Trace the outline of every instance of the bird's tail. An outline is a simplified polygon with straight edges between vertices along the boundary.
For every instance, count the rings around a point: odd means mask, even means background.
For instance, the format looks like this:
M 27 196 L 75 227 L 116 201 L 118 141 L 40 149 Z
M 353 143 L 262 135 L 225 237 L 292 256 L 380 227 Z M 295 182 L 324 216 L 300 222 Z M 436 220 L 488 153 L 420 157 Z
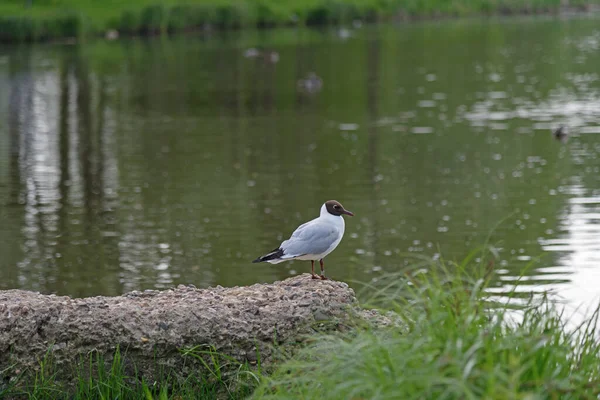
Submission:
M 253 263 L 257 263 L 271 260 L 278 259 L 284 255 L 283 250 L 279 248 L 275 249 L 269 253 L 258 258 L 252 261 Z

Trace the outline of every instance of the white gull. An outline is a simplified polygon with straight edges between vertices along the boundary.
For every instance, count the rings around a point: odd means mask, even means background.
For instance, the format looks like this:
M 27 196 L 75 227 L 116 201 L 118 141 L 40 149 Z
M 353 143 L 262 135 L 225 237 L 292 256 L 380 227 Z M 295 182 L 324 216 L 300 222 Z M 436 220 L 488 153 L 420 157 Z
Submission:
M 312 278 L 317 279 L 320 277 L 314 274 L 314 261 L 319 260 L 321 268 L 320 279 L 327 279 L 325 276 L 323 258 L 333 251 L 339 244 L 344 234 L 345 224 L 342 215 L 347 215 L 354 216 L 352 212 L 345 210 L 343 206 L 338 202 L 334 200 L 329 200 L 322 205 L 319 217 L 301 225 L 294 231 L 289 239 L 282 242 L 280 246 L 269 253 L 258 258 L 252 263 L 267 262 L 274 264 L 295 259 L 300 260 L 310 260 L 312 269 Z

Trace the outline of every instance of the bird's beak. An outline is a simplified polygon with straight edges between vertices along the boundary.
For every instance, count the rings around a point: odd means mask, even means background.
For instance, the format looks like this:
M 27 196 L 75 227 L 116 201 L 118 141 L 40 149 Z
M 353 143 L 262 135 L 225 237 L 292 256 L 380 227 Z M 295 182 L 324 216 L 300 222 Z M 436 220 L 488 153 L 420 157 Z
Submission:
M 344 210 L 343 213 L 344 214 L 351 216 L 355 216 L 353 215 L 355 214 L 347 210 Z

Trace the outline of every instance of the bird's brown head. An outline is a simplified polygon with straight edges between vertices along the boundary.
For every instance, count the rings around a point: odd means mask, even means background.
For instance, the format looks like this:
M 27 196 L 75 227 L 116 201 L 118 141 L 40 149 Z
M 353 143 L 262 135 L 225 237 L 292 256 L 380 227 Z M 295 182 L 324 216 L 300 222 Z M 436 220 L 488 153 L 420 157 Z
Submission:
M 337 216 L 345 215 L 354 216 L 354 214 L 343 207 L 342 204 L 337 201 L 333 200 L 328 200 L 325 204 L 326 209 L 328 213 Z

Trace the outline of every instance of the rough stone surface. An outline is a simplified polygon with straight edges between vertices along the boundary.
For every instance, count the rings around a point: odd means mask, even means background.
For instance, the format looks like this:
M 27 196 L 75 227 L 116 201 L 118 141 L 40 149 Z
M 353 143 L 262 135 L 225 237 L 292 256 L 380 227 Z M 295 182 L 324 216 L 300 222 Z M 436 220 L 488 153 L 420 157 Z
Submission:
M 148 379 L 155 379 L 158 372 L 166 369 L 185 376 L 189 368 L 198 368 L 181 356 L 180 350 L 200 345 L 209 346 L 242 362 L 256 362 L 258 356 L 263 366 L 273 362 L 279 351 L 299 341 L 308 334 L 315 332 L 315 326 L 330 323 L 331 329 L 341 329 L 350 318 L 370 318 L 369 314 L 358 310 L 354 291 L 343 282 L 314 280 L 305 274 L 271 284 L 257 284 L 245 287 L 199 289 L 181 285 L 171 290 L 134 292 L 117 297 L 95 297 L 78 299 L 19 290 L 0 291 L 0 370 L 4 376 L 24 371 L 35 371 L 46 354 L 51 354 L 53 364 L 68 378 L 75 371 L 72 367 L 96 352 L 104 356 L 108 364 L 118 345 L 130 368 L 136 368 Z M 379 324 L 384 316 L 376 315 Z

